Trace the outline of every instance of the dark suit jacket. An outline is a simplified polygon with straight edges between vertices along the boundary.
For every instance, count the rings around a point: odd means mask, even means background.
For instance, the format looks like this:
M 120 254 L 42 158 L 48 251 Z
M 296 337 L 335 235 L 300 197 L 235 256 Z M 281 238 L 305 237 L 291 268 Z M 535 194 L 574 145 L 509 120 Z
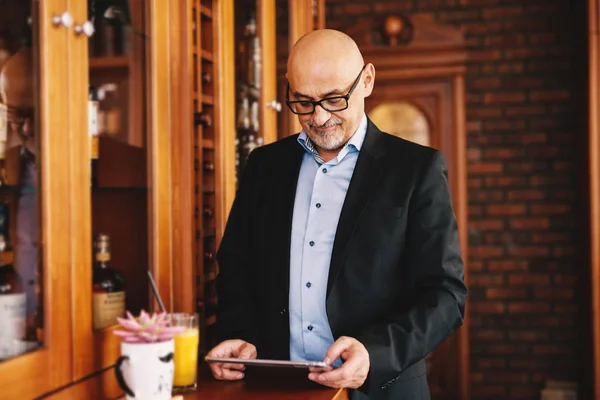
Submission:
M 334 243 L 327 287 L 326 309 L 334 338 L 350 336 L 362 342 L 370 354 L 370 371 L 366 382 L 352 397 L 375 399 L 429 399 L 424 357 L 462 325 L 467 289 L 463 281 L 464 267 L 460 252 L 457 227 L 447 180 L 447 166 L 440 152 L 383 133 L 369 120 L 366 136 L 350 184 L 341 214 Z M 218 255 L 219 264 L 217 321 L 220 340 L 234 338 L 243 339 L 256 345 L 260 358 L 289 359 L 289 278 L 291 230 L 296 184 L 304 150 L 293 135 L 275 143 L 258 148 L 251 153 L 232 208 Z

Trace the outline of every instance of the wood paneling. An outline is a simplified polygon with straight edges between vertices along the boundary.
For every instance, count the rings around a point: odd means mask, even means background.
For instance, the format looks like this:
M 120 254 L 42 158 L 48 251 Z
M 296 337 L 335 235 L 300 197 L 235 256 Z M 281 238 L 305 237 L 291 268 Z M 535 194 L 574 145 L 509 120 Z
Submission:
M 52 17 L 67 11 L 67 3 L 63 0 L 51 0 L 42 2 L 31 2 L 38 7 L 32 11 L 36 50 L 34 61 L 39 74 L 36 78 L 37 93 L 39 97 L 36 102 L 36 130 L 40 141 L 38 163 L 41 191 L 40 207 L 41 211 L 41 273 L 44 320 L 43 349 L 0 363 L 0 374 L 2 385 L 2 396 L 6 398 L 35 398 L 46 392 L 69 382 L 72 371 L 71 356 L 72 324 L 70 255 L 71 249 L 71 237 L 70 224 L 71 212 L 68 199 L 70 191 L 70 140 L 68 107 L 63 106 L 69 102 L 67 89 L 69 85 L 68 66 L 68 31 L 64 26 L 55 27 L 52 23 Z
M 148 34 L 150 38 L 149 61 L 148 65 L 150 81 L 148 83 L 150 89 L 149 104 L 149 124 L 150 130 L 149 147 L 150 153 L 148 170 L 152 172 L 149 177 L 150 197 L 150 205 L 148 218 L 151 222 L 148 238 L 151 244 L 150 253 L 150 268 L 157 283 L 158 289 L 167 310 L 171 310 L 173 302 L 172 272 L 172 231 L 171 208 L 172 204 L 171 195 L 171 136 L 170 113 L 165 111 L 170 110 L 170 69 L 169 18 L 171 10 L 169 3 L 161 0 L 149 0 L 149 26 Z M 158 305 L 154 302 L 156 310 Z
M 593 357 L 593 383 L 594 399 L 600 400 L 600 91 L 598 87 L 600 83 L 600 53 L 599 20 L 600 5 L 598 0 L 588 0 L 588 25 L 589 79 L 589 152 L 590 228 L 590 259 L 591 265 L 592 323 Z

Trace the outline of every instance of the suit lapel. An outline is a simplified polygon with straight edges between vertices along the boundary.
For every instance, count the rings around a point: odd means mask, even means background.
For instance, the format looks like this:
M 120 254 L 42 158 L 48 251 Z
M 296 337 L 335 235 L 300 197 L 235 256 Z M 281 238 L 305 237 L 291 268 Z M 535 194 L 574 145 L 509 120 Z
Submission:
M 355 167 L 340 215 L 333 247 L 327 286 L 327 296 L 329 296 L 335 280 L 341 269 L 348 242 L 351 238 L 362 213 L 369 201 L 372 193 L 380 179 L 383 173 L 380 163 L 380 159 L 385 151 L 382 134 L 369 119 L 366 136 Z
M 304 151 L 301 145 L 296 141 L 290 142 L 291 147 L 289 151 L 285 151 L 287 156 L 283 158 L 283 163 L 280 167 L 279 182 L 274 182 L 278 190 L 272 194 L 277 201 L 273 218 L 279 222 L 278 237 L 281 241 L 279 246 L 274 247 L 279 249 L 278 264 L 274 267 L 278 270 L 273 272 L 279 275 L 279 282 L 281 282 L 281 287 L 285 289 L 285 298 L 287 301 L 289 294 L 290 262 L 291 240 L 291 235 L 296 191 L 298 179 Z

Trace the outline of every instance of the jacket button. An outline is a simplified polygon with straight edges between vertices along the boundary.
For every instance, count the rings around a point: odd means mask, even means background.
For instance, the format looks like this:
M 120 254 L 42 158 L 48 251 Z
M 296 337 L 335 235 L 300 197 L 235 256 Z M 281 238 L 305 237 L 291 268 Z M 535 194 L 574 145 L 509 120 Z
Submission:
M 285 315 L 287 313 L 287 309 L 286 308 L 282 308 L 280 311 L 280 312 L 281 315 Z

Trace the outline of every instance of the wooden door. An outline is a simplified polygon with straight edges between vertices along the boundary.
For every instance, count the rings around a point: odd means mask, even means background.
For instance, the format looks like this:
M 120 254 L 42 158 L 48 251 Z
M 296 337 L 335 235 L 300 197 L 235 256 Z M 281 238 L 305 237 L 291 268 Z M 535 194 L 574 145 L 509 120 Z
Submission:
M 1 398 L 36 398 L 42 394 L 69 382 L 71 378 L 71 277 L 70 268 L 71 254 L 70 165 L 69 121 L 70 111 L 67 105 L 70 81 L 68 73 L 68 37 L 72 20 L 66 0 L 29 1 L 17 0 L 1 0 L 0 8 L 0 52 L 10 57 L 3 59 L 0 74 L 0 129 L 4 129 L 0 136 L 0 146 L 6 149 L 5 156 L 0 157 L 6 180 L 0 188 L 0 201 L 2 205 L 2 220 L 9 218 L 10 224 L 3 224 L 2 233 L 11 245 L 2 255 L 2 270 L 6 272 L 6 264 L 12 262 L 22 284 L 23 293 L 1 295 L 0 339 L 3 355 L 0 364 Z
M 465 54 L 461 31 L 437 25 L 425 14 L 407 17 L 392 16 L 371 21 L 362 21 L 355 26 L 349 28 L 345 31 L 357 41 L 366 61 L 374 64 L 376 71 L 375 85 L 372 95 L 366 99 L 365 111 L 381 130 L 439 150 L 444 154 L 448 165 L 449 179 L 458 226 L 462 255 L 466 266 L 465 280 L 468 276 L 468 259 L 465 140 L 464 92 Z M 432 399 L 469 399 L 468 312 L 463 327 L 446 340 L 427 357 L 428 375 Z
M 443 153 L 450 167 L 451 185 L 456 188 L 455 168 L 451 168 L 456 155 L 452 148 L 453 120 L 453 102 L 451 81 L 431 79 L 421 81 L 385 79 L 376 83 L 372 96 L 367 99 L 365 109 L 368 116 L 381 130 L 425 146 L 436 148 Z M 433 399 L 458 399 L 459 389 L 458 377 L 460 353 L 460 346 L 455 334 L 426 357 L 430 390 Z

